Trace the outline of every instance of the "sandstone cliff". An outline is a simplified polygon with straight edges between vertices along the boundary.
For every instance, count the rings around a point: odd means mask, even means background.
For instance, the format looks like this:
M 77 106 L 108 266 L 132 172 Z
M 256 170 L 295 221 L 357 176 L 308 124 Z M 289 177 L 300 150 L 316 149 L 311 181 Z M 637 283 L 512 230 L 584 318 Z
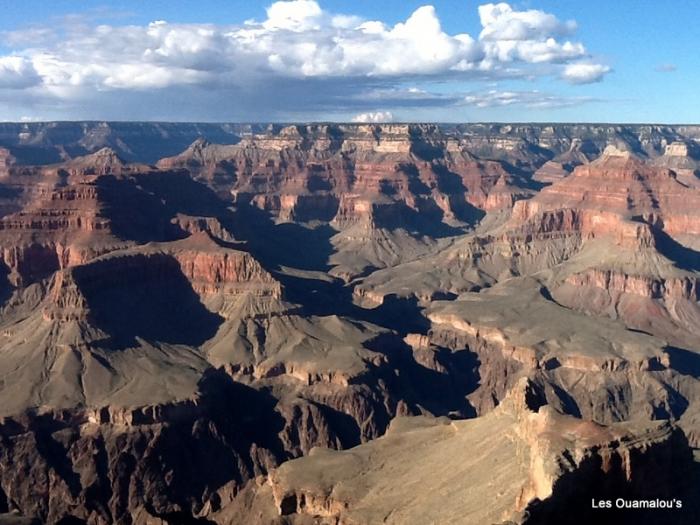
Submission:
M 48 522 L 124 523 L 267 522 L 400 523 L 433 511 L 447 523 L 467 514 L 472 522 L 563 523 L 566 507 L 589 505 L 581 497 L 616 494 L 669 497 L 684 490 L 669 473 L 674 469 L 694 484 L 688 449 L 700 443 L 698 398 L 700 239 L 694 127 L 561 125 L 199 125 L 68 123 L 0 127 L 0 334 L 0 511 Z M 503 489 L 490 491 L 494 504 L 482 505 L 489 482 Z
M 275 514 L 286 518 L 288 523 L 304 523 L 311 518 L 316 523 L 352 524 L 397 523 L 542 523 L 563 518 L 562 508 L 578 499 L 597 496 L 602 482 L 624 488 L 627 495 L 670 498 L 687 492 L 675 492 L 635 483 L 634 478 L 649 476 L 667 483 L 681 471 L 691 472 L 691 450 L 683 446 L 682 436 L 666 423 L 617 425 L 606 427 L 560 415 L 550 407 L 538 404 L 536 387 L 525 381 L 519 383 L 499 407 L 484 417 L 471 421 L 396 419 L 385 436 L 368 444 L 343 452 L 314 449 L 308 457 L 288 462 L 259 481 L 253 499 L 243 493 L 216 515 L 221 521 L 254 520 L 260 523 L 278 523 Z M 576 516 L 567 515 L 568 523 L 585 523 L 594 513 L 581 507 Z M 690 523 L 693 518 L 674 511 L 678 523 Z M 640 522 L 651 523 L 650 516 L 639 515 Z M 573 485 L 579 493 L 575 496 L 570 492 Z M 654 456 L 661 460 L 662 464 L 655 464 Z

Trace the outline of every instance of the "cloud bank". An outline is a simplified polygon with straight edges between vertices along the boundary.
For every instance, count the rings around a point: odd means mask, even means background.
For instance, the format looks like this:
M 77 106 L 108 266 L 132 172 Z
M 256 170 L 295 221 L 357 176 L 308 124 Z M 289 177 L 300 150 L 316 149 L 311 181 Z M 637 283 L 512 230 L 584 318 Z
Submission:
M 487 80 L 552 77 L 575 85 L 600 81 L 611 69 L 593 60 L 582 43 L 573 39 L 577 24 L 538 10 L 519 11 L 504 3 L 482 5 L 477 8 L 482 30 L 476 38 L 466 33 L 447 34 L 434 7 L 428 5 L 418 8 L 404 21 L 391 26 L 379 21 L 325 11 L 315 0 L 278 1 L 268 7 L 264 21 L 251 20 L 238 25 L 150 23 L 146 26 L 105 25 L 19 30 L 6 35 L 6 41 L 17 43 L 18 49 L 0 58 L 0 104 L 20 106 L 22 112 L 58 111 L 79 118 L 112 118 L 115 112 L 126 118 L 225 119 L 268 120 L 290 115 L 290 108 L 304 116 L 339 110 L 351 112 L 368 109 L 377 114 L 389 108 L 448 105 L 456 102 L 455 98 L 402 88 L 408 82 L 478 82 Z
M 393 121 L 393 113 L 386 111 L 381 111 L 379 112 L 371 112 L 363 113 L 359 114 L 352 118 L 352 122 L 363 123 L 384 123 Z

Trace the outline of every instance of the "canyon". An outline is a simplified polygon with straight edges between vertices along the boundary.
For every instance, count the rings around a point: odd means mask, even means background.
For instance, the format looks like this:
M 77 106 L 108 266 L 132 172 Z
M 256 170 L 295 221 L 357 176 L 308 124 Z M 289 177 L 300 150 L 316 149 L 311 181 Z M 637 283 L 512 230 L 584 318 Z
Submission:
M 171 524 L 206 523 L 312 524 L 439 523 L 698 523 L 700 510 L 694 500 L 700 481 L 700 126 L 559 124 L 215 124 L 59 122 L 0 125 L 0 523 Z M 682 500 L 682 508 L 628 512 L 591 508 L 591 499 Z

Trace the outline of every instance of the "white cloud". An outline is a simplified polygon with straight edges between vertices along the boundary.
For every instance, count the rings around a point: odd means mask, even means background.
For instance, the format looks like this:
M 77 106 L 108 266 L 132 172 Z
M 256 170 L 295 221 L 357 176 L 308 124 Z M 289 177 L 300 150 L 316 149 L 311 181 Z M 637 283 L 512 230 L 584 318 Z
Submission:
M 67 108 L 77 101 L 94 104 L 96 113 L 110 101 L 131 99 L 146 112 L 151 100 L 187 100 L 192 105 L 200 104 L 217 114 L 223 104 L 252 105 L 267 111 L 285 105 L 320 110 L 344 98 L 354 101 L 357 112 L 368 109 L 357 95 L 368 92 L 391 92 L 394 104 L 450 104 L 449 96 L 424 95 L 397 87 L 409 80 L 413 83 L 424 81 L 476 81 L 504 77 L 559 76 L 568 82 L 581 83 L 599 80 L 610 68 L 592 61 L 582 43 L 563 39 L 574 32 L 576 23 L 560 21 L 555 15 L 535 10 L 519 11 L 504 3 L 483 5 L 478 9 L 483 28 L 477 39 L 465 33 L 449 34 L 444 30 L 435 8 L 428 5 L 416 9 L 406 20 L 392 26 L 378 20 L 364 20 L 351 14 L 326 12 L 315 0 L 278 1 L 268 7 L 264 21 L 249 20 L 240 25 L 180 24 L 157 21 L 147 25 L 99 25 L 92 27 L 84 22 L 72 29 L 51 30 L 33 27 L 25 35 L 15 29 L 11 39 L 19 47 L 12 56 L 0 56 L 0 87 L 23 91 L 22 101 L 33 99 L 49 106 L 51 99 Z M 0 93 L 0 102 L 12 100 L 10 95 Z
M 527 91 L 501 91 L 493 89 L 481 92 L 474 92 L 466 94 L 463 98 L 462 103 L 466 105 L 481 108 L 515 106 L 521 106 L 532 109 L 545 109 L 569 107 L 596 101 L 596 100 L 590 97 L 564 97 L 541 92 L 537 90 Z
M 280 22 L 281 16 L 275 16 L 274 27 L 281 30 L 270 31 L 270 19 L 259 25 L 249 22 L 246 29 L 229 33 L 234 42 L 235 51 L 242 51 L 251 57 L 258 56 L 271 69 L 278 74 L 303 77 L 340 76 L 387 77 L 403 75 L 430 75 L 462 70 L 465 64 L 476 65 L 483 57 L 482 47 L 467 34 L 449 35 L 442 30 L 439 18 L 432 6 L 425 6 L 416 10 L 406 21 L 390 27 L 376 20 L 359 23 L 359 19 L 317 14 L 316 9 L 304 8 L 304 12 L 313 13 L 313 16 L 295 18 L 293 23 Z M 283 32 L 281 27 L 287 25 L 294 28 Z M 298 27 L 307 27 L 307 31 L 299 31 Z M 268 13 L 280 3 L 269 8 Z
M 567 64 L 562 73 L 562 78 L 568 82 L 574 84 L 586 84 L 601 81 L 605 74 L 609 72 L 611 68 L 601 64 L 583 63 Z
M 557 38 L 571 34 L 576 30 L 576 23 L 572 21 L 562 22 L 554 15 L 538 10 L 515 11 L 511 6 L 505 3 L 483 5 L 478 8 L 480 20 L 483 28 L 479 36 L 488 57 L 498 62 L 510 62 L 519 60 L 530 63 L 562 62 L 586 56 L 586 50 L 582 43 L 567 41 L 561 41 Z
M 478 7 L 478 12 L 483 29 L 480 35 L 480 40 L 499 41 L 509 40 L 517 41 L 545 40 L 551 36 L 563 36 L 573 33 L 576 29 L 576 23 L 572 21 L 561 22 L 554 15 L 538 10 L 516 11 L 507 3 L 500 3 L 496 4 L 490 3 Z
M 23 89 L 35 85 L 41 81 L 31 62 L 23 57 L 17 56 L 0 56 L 0 88 L 11 89 Z
M 19 121 L 27 123 L 32 122 L 40 122 L 46 120 L 45 118 L 37 116 L 28 116 L 24 115 L 19 118 Z
M 393 121 L 393 114 L 388 111 L 380 111 L 376 112 L 370 112 L 362 113 L 357 115 L 352 118 L 352 122 L 363 123 L 382 123 L 389 122 Z
M 263 24 L 263 28 L 271 30 L 277 30 L 306 31 L 319 28 L 323 12 L 318 3 L 313 0 L 294 0 L 290 1 L 278 1 L 271 5 L 267 10 L 267 19 Z
M 543 41 L 533 40 L 522 41 L 508 40 L 485 42 L 484 46 L 488 56 L 496 61 L 505 63 L 516 61 L 522 61 L 535 64 L 540 63 L 558 63 L 586 56 L 586 50 L 582 44 L 567 42 L 561 43 L 552 38 Z

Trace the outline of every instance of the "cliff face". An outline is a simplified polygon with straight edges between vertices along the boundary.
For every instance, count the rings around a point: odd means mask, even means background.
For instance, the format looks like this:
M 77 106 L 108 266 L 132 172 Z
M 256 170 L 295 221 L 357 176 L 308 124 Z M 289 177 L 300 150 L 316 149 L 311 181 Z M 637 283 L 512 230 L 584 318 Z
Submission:
M 304 125 L 282 126 L 61 123 L 0 126 L 0 386 L 0 513 L 15 512 L 47 522 L 125 523 L 307 523 L 407 522 L 429 514 L 446 521 L 541 523 L 566 521 L 566 507 L 588 505 L 590 497 L 618 495 L 661 498 L 683 493 L 671 472 L 695 483 L 688 448 L 699 445 L 700 214 L 696 168 L 698 127 L 537 125 Z M 484 507 L 488 481 L 502 487 Z
M 358 297 L 375 297 L 375 304 L 383 296 L 399 289 L 413 289 L 420 299 L 443 293 L 458 293 L 493 284 L 506 275 L 524 276 L 542 270 L 551 271 L 545 278 L 549 289 L 558 302 L 588 312 L 622 318 L 631 327 L 651 331 L 666 337 L 679 328 L 691 334 L 697 314 L 696 280 L 699 259 L 693 247 L 697 247 L 699 216 L 696 209 L 698 190 L 679 180 L 675 171 L 647 162 L 611 144 L 600 158 L 575 169 L 572 174 L 544 188 L 532 198 L 515 202 L 508 220 L 494 227 L 484 227 L 434 257 L 435 264 L 414 262 L 372 275 L 356 289 Z M 422 277 L 411 287 L 405 288 L 403 274 L 423 274 L 422 266 L 431 276 Z M 438 260 L 450 261 L 450 269 L 440 265 Z
M 253 135 L 232 146 L 212 145 L 199 140 L 178 156 L 162 159 L 158 165 L 164 168 L 187 168 L 218 188 L 226 187 L 240 204 L 252 204 L 277 216 L 284 221 L 329 221 L 341 227 L 361 221 L 382 221 L 380 209 L 405 207 L 420 213 L 431 210 L 447 219 L 464 220 L 468 206 L 489 210 L 512 206 L 513 201 L 529 194 L 520 181 L 510 173 L 507 166 L 497 161 L 477 160 L 466 151 L 458 138 L 442 136 L 436 127 L 398 126 L 360 126 L 344 128 L 327 126 L 289 126 L 275 135 L 267 134 Z
M 629 236 L 632 243 L 637 236 L 640 243 L 648 242 L 644 237 L 645 231 L 622 222 L 633 222 L 658 228 L 670 236 L 682 234 L 697 235 L 700 231 L 700 219 L 695 206 L 696 192 L 678 180 L 675 172 L 667 168 L 653 167 L 627 154 L 611 149 L 595 162 L 575 169 L 571 177 L 546 188 L 533 199 L 519 203 L 514 208 L 513 221 L 529 222 L 539 218 L 539 228 L 544 234 L 549 230 L 579 230 L 586 236 L 619 234 L 621 243 Z M 563 215 L 563 210 L 569 211 L 568 215 Z M 533 225 L 536 234 L 538 225 Z
M 0 128 L 0 146 L 16 151 L 25 165 L 61 161 L 61 153 L 77 156 L 96 151 L 103 147 L 111 147 L 123 158 L 130 161 L 153 162 L 163 157 L 175 155 L 200 138 L 216 144 L 234 144 L 242 138 L 254 134 L 279 135 L 284 125 L 120 122 L 48 122 L 44 123 L 1 123 Z M 435 129 L 444 134 L 464 140 L 469 150 L 481 157 L 509 159 L 525 165 L 531 165 L 549 157 L 559 157 L 567 164 L 574 156 L 579 160 L 596 158 L 609 144 L 622 145 L 651 158 L 663 154 L 666 146 L 673 143 L 692 144 L 700 134 L 699 126 L 560 124 L 461 124 L 457 125 L 414 125 L 413 128 Z M 320 128 L 333 130 L 327 140 L 332 143 L 338 135 L 368 127 L 359 123 L 321 126 L 299 126 L 303 129 Z M 406 126 L 383 125 L 384 128 L 401 129 Z
M 27 284 L 44 277 L 60 268 L 83 262 L 93 253 L 100 253 L 100 243 L 119 244 L 116 239 L 109 240 L 110 226 L 109 220 L 101 213 L 98 187 L 89 181 L 64 186 L 60 181 L 42 178 L 35 187 L 26 190 L 29 201 L 21 210 L 3 217 L 0 221 L 0 234 L 4 240 L 3 261 L 9 270 L 11 282 L 16 285 Z M 88 235 L 94 239 L 94 246 L 80 246 L 79 239 Z
M 257 519 L 259 523 L 275 523 L 275 514 L 283 516 L 289 523 L 303 523 L 312 517 L 318 523 L 404 523 L 408 521 L 458 523 L 467 516 L 475 523 L 538 523 L 563 518 L 572 523 L 584 523 L 592 517 L 590 506 L 574 516 L 562 508 L 575 488 L 588 487 L 594 481 L 616 487 L 628 497 L 662 497 L 670 500 L 686 492 L 679 490 L 675 492 L 635 483 L 633 479 L 650 476 L 663 481 L 664 488 L 678 472 L 691 472 L 690 450 L 683 444 L 682 435 L 664 422 L 647 426 L 617 425 L 606 427 L 563 416 L 537 402 L 537 386 L 524 381 L 518 384 L 499 407 L 486 416 L 473 421 L 419 420 L 397 419 L 384 437 L 344 452 L 314 449 L 308 457 L 288 462 L 259 481 L 254 498 L 241 495 L 215 515 L 225 521 Z M 690 514 L 676 511 L 672 514 L 681 523 L 689 522 Z M 599 489 L 594 488 L 581 495 L 580 499 L 595 498 Z M 642 514 L 637 518 L 643 523 L 652 523 L 653 515 Z M 432 490 L 441 494 L 462 496 L 435 498 Z M 429 480 L 431 490 L 418 490 Z
M 9 174 L 9 169 L 15 161 L 14 157 L 11 155 L 10 151 L 5 148 L 0 148 L 0 177 L 7 177 Z

